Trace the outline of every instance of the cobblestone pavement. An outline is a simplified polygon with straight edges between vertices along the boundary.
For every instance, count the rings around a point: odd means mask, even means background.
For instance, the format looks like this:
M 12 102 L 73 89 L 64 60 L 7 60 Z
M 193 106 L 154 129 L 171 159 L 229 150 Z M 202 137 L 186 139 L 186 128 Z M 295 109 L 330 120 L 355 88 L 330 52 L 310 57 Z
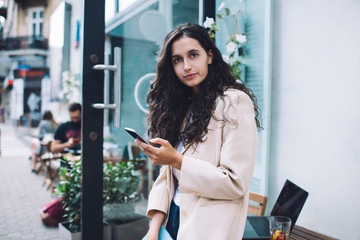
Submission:
M 1 144 L 0 169 L 0 240 L 44 240 L 48 239 L 55 240 L 60 239 L 58 228 L 49 228 L 42 224 L 39 213 L 42 206 L 56 198 L 56 196 L 51 196 L 51 193 L 42 185 L 44 177 L 42 174 L 37 175 L 30 172 L 30 162 L 28 159 L 30 155 L 30 143 L 31 135 L 33 130 L 26 127 L 14 127 L 9 124 L 0 123 L 1 134 L 0 138 Z

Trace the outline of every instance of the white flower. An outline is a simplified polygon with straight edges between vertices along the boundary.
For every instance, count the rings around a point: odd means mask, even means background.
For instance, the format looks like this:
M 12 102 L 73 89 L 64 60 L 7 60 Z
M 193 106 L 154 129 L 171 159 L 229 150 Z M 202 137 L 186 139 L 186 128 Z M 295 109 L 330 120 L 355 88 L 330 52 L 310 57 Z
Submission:
M 227 53 L 231 53 L 234 52 L 237 46 L 238 45 L 233 42 L 229 42 L 226 46 L 226 49 Z
M 247 35 L 236 34 L 236 40 L 241 44 L 246 42 L 247 41 L 246 36 Z
M 206 17 L 206 20 L 203 24 L 204 27 L 207 28 L 211 28 L 211 25 L 214 24 L 214 19 L 212 18 Z
M 65 97 L 65 92 L 64 91 L 60 91 L 59 94 L 58 94 L 60 99 L 64 99 Z
M 223 54 L 222 57 L 224 61 L 228 64 L 230 63 L 229 55 L 227 55 Z
M 218 8 L 218 12 L 219 11 L 225 7 L 225 3 L 223 2 L 222 1 Z

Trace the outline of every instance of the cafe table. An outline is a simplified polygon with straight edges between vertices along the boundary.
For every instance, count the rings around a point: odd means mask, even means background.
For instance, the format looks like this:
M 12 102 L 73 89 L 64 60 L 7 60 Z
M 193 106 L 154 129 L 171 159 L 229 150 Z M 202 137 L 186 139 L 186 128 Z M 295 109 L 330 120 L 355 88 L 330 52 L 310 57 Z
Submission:
M 335 238 L 330 237 L 323 234 L 318 233 L 314 231 L 308 229 L 297 225 L 295 225 L 289 237 L 289 240 L 335 240 Z M 256 239 L 259 240 L 269 240 L 269 238 L 262 238 L 260 239 Z
M 316 232 L 300 226 L 296 225 L 295 226 L 292 231 L 289 238 L 291 240 L 331 240 L 336 239 Z

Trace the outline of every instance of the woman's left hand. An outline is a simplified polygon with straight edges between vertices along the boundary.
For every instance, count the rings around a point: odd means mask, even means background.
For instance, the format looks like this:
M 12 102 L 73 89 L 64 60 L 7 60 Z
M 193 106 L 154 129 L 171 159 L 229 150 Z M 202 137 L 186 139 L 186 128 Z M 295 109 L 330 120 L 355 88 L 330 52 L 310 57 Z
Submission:
M 149 141 L 153 144 L 158 144 L 162 146 L 158 147 L 155 147 L 148 144 L 142 142 L 137 139 L 136 138 L 135 142 L 139 147 L 152 162 L 155 165 L 170 165 L 178 169 L 181 169 L 181 165 L 183 156 L 173 148 L 171 144 L 166 140 L 160 138 L 156 138 Z

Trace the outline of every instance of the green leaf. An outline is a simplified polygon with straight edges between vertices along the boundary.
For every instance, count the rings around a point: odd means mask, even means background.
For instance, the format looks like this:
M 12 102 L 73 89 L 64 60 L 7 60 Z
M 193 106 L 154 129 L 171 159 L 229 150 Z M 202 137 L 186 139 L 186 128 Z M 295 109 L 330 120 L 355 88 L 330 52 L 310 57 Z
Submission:
M 226 16 L 230 16 L 231 14 L 230 9 L 226 7 L 227 8 L 224 8 Z

